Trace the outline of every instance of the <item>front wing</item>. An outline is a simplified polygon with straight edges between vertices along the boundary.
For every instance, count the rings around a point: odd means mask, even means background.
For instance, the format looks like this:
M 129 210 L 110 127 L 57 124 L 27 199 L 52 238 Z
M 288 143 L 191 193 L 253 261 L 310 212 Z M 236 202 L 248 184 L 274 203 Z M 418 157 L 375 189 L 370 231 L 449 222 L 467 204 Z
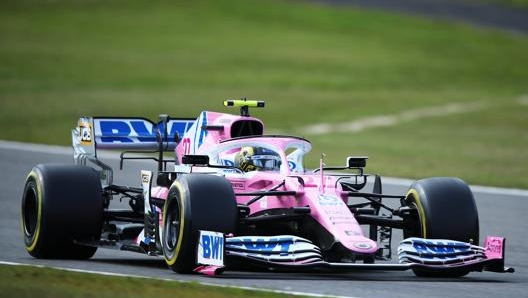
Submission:
M 404 271 L 411 269 L 418 269 L 430 272 L 445 272 L 457 270 L 503 272 L 514 272 L 513 268 L 504 266 L 505 238 L 490 236 L 486 238 L 485 246 L 481 247 L 462 242 L 440 239 L 407 238 L 402 241 L 398 249 L 399 263 L 375 263 L 371 264 L 359 263 L 337 263 L 324 261 L 319 248 L 306 239 L 294 236 L 286 235 L 268 237 L 248 236 L 223 238 L 223 234 L 201 230 L 197 253 L 198 265 L 195 272 L 213 276 L 221 273 L 228 268 L 230 263 L 236 263 L 249 264 L 260 267 L 295 271 L 296 270 L 320 270 L 343 271 L 378 270 Z

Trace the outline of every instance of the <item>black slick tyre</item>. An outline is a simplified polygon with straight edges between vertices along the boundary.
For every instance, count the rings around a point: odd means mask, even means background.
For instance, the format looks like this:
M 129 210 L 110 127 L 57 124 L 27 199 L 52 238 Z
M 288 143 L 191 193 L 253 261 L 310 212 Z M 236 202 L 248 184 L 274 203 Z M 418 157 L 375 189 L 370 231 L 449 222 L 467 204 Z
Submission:
M 21 206 L 22 230 L 25 247 L 28 253 L 34 257 L 46 259 L 89 259 L 96 251 L 96 247 L 80 245 L 75 241 L 94 241 L 100 239 L 103 214 L 102 189 L 98 174 L 94 169 L 83 166 L 52 164 L 39 164 L 33 168 L 27 177 L 23 193 Z
M 234 193 L 231 184 L 223 177 L 205 174 L 183 174 L 171 185 L 164 209 L 162 239 L 162 247 L 166 264 L 174 271 L 180 273 L 191 273 L 196 267 L 196 254 L 199 234 L 199 230 L 205 230 L 226 233 L 234 233 L 237 225 L 238 217 L 238 210 Z
M 411 227 L 403 230 L 404 238 L 413 237 L 417 237 L 429 239 L 448 239 L 471 243 L 477 245 L 479 244 L 479 223 L 477 210 L 473 195 L 468 185 L 462 179 L 447 177 L 435 177 L 421 180 L 414 182 L 408 190 L 405 200 L 405 204 L 417 210 L 416 215 L 412 222 Z M 417 276 L 438 277 L 458 277 L 466 275 L 470 272 L 465 269 L 457 269 L 445 271 L 433 272 L 420 269 L 412 269 Z

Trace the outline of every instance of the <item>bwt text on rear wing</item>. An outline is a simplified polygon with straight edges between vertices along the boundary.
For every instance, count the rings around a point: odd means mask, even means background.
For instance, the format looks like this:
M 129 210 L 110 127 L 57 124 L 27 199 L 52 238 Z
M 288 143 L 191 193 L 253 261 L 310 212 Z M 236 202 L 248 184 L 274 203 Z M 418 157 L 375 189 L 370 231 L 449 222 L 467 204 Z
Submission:
M 158 148 L 158 140 L 161 136 L 168 146 L 167 150 L 174 149 L 176 142 L 176 138 L 183 135 L 192 125 L 195 119 L 170 119 L 166 116 L 162 115 L 160 121 L 156 123 L 144 118 L 98 117 L 83 117 L 79 119 L 78 126 L 72 130 L 73 136 L 73 144 L 79 143 L 82 145 L 93 145 L 98 149 L 148 149 L 153 150 Z

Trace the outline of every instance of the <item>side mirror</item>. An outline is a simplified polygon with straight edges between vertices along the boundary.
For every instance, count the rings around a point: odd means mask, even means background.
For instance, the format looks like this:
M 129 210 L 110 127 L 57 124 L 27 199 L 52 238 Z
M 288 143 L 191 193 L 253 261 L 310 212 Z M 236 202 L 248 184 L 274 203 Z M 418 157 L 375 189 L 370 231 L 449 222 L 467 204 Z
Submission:
M 362 168 L 366 167 L 366 160 L 369 158 L 366 156 L 348 156 L 346 160 L 346 164 L 348 168 Z
M 184 155 L 182 158 L 182 164 L 193 165 L 209 165 L 209 156 L 205 155 Z

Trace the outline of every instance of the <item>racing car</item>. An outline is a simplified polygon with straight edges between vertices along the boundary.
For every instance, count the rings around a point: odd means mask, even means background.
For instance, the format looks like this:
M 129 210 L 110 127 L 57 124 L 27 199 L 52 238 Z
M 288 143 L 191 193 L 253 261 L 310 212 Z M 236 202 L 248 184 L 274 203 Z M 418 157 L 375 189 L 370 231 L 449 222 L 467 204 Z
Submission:
M 303 137 L 266 134 L 262 120 L 249 115 L 250 108 L 264 107 L 264 100 L 224 100 L 224 106 L 240 108 L 240 113 L 233 114 L 204 111 L 196 118 L 173 118 L 161 114 L 158 123 L 142 118 L 106 117 L 81 117 L 72 132 L 74 164 L 38 164 L 28 173 L 22 197 L 22 229 L 26 251 L 35 258 L 87 259 L 93 256 L 98 248 L 109 248 L 163 257 L 169 268 L 178 273 L 220 274 L 226 270 L 253 268 L 280 270 L 346 271 L 353 270 L 411 270 L 418 276 L 460 277 L 474 271 L 513 272 L 513 268 L 504 266 L 505 238 L 488 235 L 480 246 L 478 213 L 472 192 L 463 180 L 450 177 L 433 177 L 414 181 L 405 195 L 383 193 L 380 175 L 366 173 L 367 156 L 348 156 L 341 166 L 326 166 L 322 154 L 318 168 L 305 169 L 304 159 L 311 149 L 311 143 Z M 98 149 L 121 149 L 120 164 L 134 160 L 152 160 L 158 171 L 142 170 L 138 175 L 138 184 L 133 187 L 113 184 L 114 169 L 97 157 Z M 403 239 L 397 246 L 398 262 L 391 262 L 393 233 L 395 229 L 402 231 Z M 114 208 L 110 203 L 117 198 L 129 200 L 127 208 Z

